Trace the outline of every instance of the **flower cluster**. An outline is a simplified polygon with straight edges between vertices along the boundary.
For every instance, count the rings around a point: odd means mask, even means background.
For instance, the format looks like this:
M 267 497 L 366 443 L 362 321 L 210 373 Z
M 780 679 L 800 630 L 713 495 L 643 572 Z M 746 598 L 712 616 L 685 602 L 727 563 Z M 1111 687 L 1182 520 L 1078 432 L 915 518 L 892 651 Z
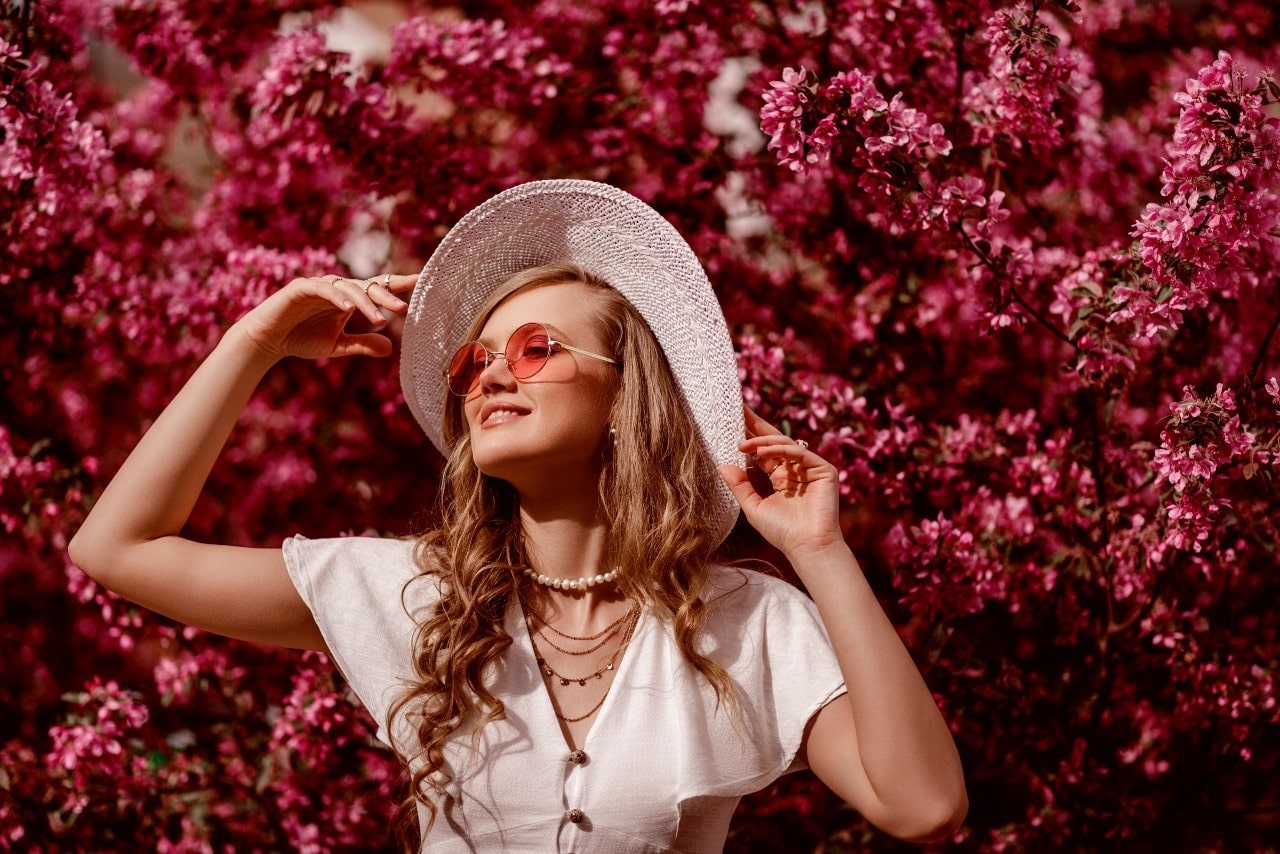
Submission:
M 94 784 L 139 774 L 142 759 L 125 750 L 123 739 L 147 722 L 148 710 L 113 680 L 105 683 L 95 676 L 74 699 L 77 708 L 65 724 L 54 725 L 49 732 L 52 748 L 45 761 L 59 776 L 65 791 L 64 801 L 57 807 L 63 821 L 73 821 L 88 805 L 87 793 L 93 790 Z
M 1164 509 L 1170 521 L 1170 545 L 1174 548 L 1202 551 L 1221 512 L 1230 505 L 1229 500 L 1216 494 L 1215 485 L 1220 470 L 1242 459 L 1253 445 L 1256 436 L 1242 427 L 1233 392 L 1219 384 L 1212 395 L 1200 398 L 1191 387 L 1184 389 L 1184 397 L 1174 408 L 1161 435 L 1161 444 L 1153 454 L 1153 466 L 1157 479 L 1171 487 L 1171 496 Z
M 73 93 L 58 86 L 47 71 L 48 58 L 27 55 L 0 31 L 0 218 L 5 224 L 1 254 L 6 260 L 0 272 L 0 286 L 9 287 L 32 278 L 50 254 L 61 255 L 69 248 L 92 240 L 93 216 L 101 201 L 96 196 L 110 155 L 102 129 L 79 117 Z
M 778 152 L 779 162 L 800 173 L 816 164 L 829 160 L 837 143 L 846 146 L 853 161 L 869 170 L 866 189 L 871 190 L 880 181 L 887 188 L 894 177 L 889 171 L 897 164 L 919 161 L 930 154 L 945 155 L 951 150 L 943 128 L 918 110 L 905 106 L 901 92 L 886 100 L 870 77 L 856 69 L 839 73 L 821 86 L 807 81 L 807 70 L 786 68 L 781 80 L 771 83 L 761 114 L 761 127 L 769 137 L 768 149 Z
M 1016 151 L 1024 149 L 1039 153 L 1062 146 L 1064 117 L 1077 121 L 1087 116 L 1073 102 L 1090 84 L 1092 77 L 1087 58 L 1077 50 L 1063 49 L 1061 37 L 1038 12 L 1038 4 L 1021 3 L 1013 8 L 995 11 L 987 23 L 988 75 L 971 89 L 965 99 L 965 105 L 976 143 L 990 144 L 996 141 Z
M 1174 97 L 1182 109 L 1168 149 L 1169 161 L 1161 176 L 1163 201 L 1149 204 L 1133 232 L 1139 241 L 1139 255 L 1151 274 L 1139 287 L 1124 291 L 1130 299 L 1110 316 L 1111 322 L 1131 321 L 1144 338 L 1182 325 L 1185 311 L 1205 306 L 1211 298 L 1236 299 L 1261 281 L 1260 269 L 1280 252 L 1280 241 L 1274 235 L 1280 223 L 1280 203 L 1275 187 L 1280 186 L 1280 118 L 1268 114 L 1266 106 L 1280 100 L 1280 86 L 1267 74 L 1248 87 L 1244 69 L 1224 50 Z
M 926 112 L 906 105 L 903 91 L 888 98 L 881 94 L 873 78 L 857 68 L 837 73 L 821 85 L 808 79 L 808 70 L 785 68 L 781 80 L 770 82 L 761 113 L 761 128 L 769 135 L 768 148 L 776 153 L 780 163 L 798 173 L 830 174 L 829 161 L 835 156 L 853 184 L 882 207 L 869 217 L 870 222 L 894 235 L 936 229 L 945 242 L 953 229 L 962 228 L 967 235 L 988 241 L 996 236 L 996 228 L 1011 215 L 1003 206 L 1006 192 L 990 189 L 983 178 L 971 173 L 950 174 L 941 164 L 953 149 L 942 123 L 931 121 Z
M 496 91 L 536 106 L 557 96 L 559 89 L 558 81 L 571 70 L 569 64 L 547 48 L 546 39 L 526 28 L 509 28 L 503 20 L 466 20 L 438 23 L 426 18 L 414 18 L 398 27 L 393 35 L 394 50 L 387 71 L 391 79 L 410 82 L 448 97 L 454 105 L 485 103 Z M 502 98 L 494 104 L 499 107 L 513 107 L 512 103 Z

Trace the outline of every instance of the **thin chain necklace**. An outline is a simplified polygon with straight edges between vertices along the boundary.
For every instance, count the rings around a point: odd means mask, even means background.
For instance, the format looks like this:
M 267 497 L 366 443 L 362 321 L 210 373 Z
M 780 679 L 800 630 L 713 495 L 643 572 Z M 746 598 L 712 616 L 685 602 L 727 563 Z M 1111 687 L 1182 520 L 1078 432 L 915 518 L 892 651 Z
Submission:
M 543 632 L 541 628 L 549 629 L 562 637 L 567 637 L 562 633 L 558 632 L 548 624 L 544 623 L 543 627 L 536 629 L 538 635 L 546 643 L 558 651 L 571 656 L 578 656 L 587 655 L 598 650 L 610 642 L 621 628 L 624 620 L 631 616 L 632 612 L 638 608 L 638 604 L 633 606 L 621 617 L 608 626 L 603 632 L 587 638 L 577 638 L 573 636 L 566 636 L 570 639 L 588 641 L 603 637 L 598 643 L 584 650 L 572 650 L 564 648 L 551 639 Z M 529 616 L 525 619 L 532 634 L 535 629 L 533 616 Z
M 584 636 L 577 636 L 568 634 L 561 631 L 552 626 L 546 621 L 542 620 L 542 626 L 564 639 L 578 641 L 591 641 L 599 639 L 611 633 L 619 627 L 630 615 L 630 610 L 619 618 L 599 632 L 592 635 Z
M 566 723 L 572 723 L 584 720 L 594 714 L 603 704 L 608 694 L 607 689 L 605 693 L 601 698 L 588 712 L 580 716 L 570 718 L 562 715 L 553 707 L 553 712 L 558 719 Z
M 587 655 L 598 650 L 610 642 L 616 634 L 619 629 L 615 629 L 610 634 L 591 647 L 580 651 L 570 650 L 560 646 L 548 637 L 539 629 L 536 634 L 547 644 L 558 651 L 571 656 L 580 656 Z
M 536 661 L 547 677 L 556 677 L 562 686 L 566 686 L 572 683 L 576 683 L 584 688 L 589 679 L 602 679 L 605 672 L 613 670 L 616 660 L 628 642 L 635 624 L 633 619 L 628 625 L 619 645 L 599 669 L 583 677 L 569 677 L 559 673 L 553 669 L 542 655 L 538 647 L 535 636 L 531 634 Z M 632 612 L 628 612 L 628 616 L 632 616 Z
M 603 673 L 613 668 L 615 662 L 628 646 L 639 618 L 639 611 L 638 607 L 633 610 L 634 615 L 625 632 L 618 647 L 604 667 L 596 673 L 578 680 L 570 680 L 554 672 L 546 662 L 538 650 L 536 641 L 531 632 L 530 637 L 536 659 L 540 667 L 548 677 L 554 676 L 560 679 L 562 685 L 566 685 L 573 681 L 584 687 L 588 678 L 602 678 Z M 565 723 L 579 722 L 588 718 L 599 710 L 607 697 L 610 686 L 606 686 L 605 691 L 598 702 L 583 714 L 575 717 L 568 717 L 560 713 L 553 702 L 552 706 L 555 717 Z

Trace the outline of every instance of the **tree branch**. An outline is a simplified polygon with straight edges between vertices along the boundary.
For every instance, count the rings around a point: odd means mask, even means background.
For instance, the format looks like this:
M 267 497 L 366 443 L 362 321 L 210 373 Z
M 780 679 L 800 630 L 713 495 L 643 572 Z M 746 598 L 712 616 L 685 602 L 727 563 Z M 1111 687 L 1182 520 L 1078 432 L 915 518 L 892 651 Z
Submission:
M 955 72 L 956 78 L 954 90 L 954 98 L 952 114 L 950 125 L 950 139 L 954 146 L 958 137 L 963 90 L 964 58 L 964 47 L 967 31 L 959 31 L 954 34 L 955 62 Z
M 1047 329 L 1056 337 L 1078 351 L 1079 345 L 1025 300 L 1018 290 L 1016 284 L 1006 272 L 996 266 L 994 262 L 969 236 L 961 223 L 956 223 L 956 230 L 967 246 L 994 275 L 1005 282 L 1015 301 L 1021 306 L 1037 321 Z
M 1252 364 L 1248 375 L 1251 383 L 1256 383 L 1258 374 L 1261 369 L 1272 340 L 1280 326 L 1280 311 L 1278 311 L 1261 343 Z

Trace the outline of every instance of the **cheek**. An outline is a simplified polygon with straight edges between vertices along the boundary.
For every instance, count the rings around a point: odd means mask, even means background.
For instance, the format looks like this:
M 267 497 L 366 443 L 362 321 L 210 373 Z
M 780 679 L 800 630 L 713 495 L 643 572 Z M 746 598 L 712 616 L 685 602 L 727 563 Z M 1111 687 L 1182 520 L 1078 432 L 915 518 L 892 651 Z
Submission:
M 617 385 L 614 381 L 594 386 L 591 395 L 591 411 L 596 417 L 592 419 L 597 430 L 607 431 L 609 422 L 613 416 L 613 411 L 619 392 Z
M 535 375 L 525 380 L 519 381 L 530 385 L 544 383 L 565 383 L 576 382 L 580 374 L 579 368 L 573 359 L 557 356 L 547 361 Z
M 483 403 L 478 394 L 473 393 L 473 395 L 468 397 L 460 408 L 460 418 L 462 429 L 469 431 L 472 429 Z

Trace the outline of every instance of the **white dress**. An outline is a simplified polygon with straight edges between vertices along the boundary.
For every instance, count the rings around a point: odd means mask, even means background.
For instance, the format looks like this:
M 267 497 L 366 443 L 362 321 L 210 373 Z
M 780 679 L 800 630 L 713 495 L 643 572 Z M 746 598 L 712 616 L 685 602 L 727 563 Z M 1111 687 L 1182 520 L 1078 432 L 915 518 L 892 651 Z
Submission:
M 704 679 L 684 660 L 667 625 L 643 611 L 602 706 L 579 753 L 572 753 L 562 734 L 537 665 L 518 600 L 509 607 L 505 626 L 514 641 L 491 678 L 491 691 L 506 704 L 506 719 L 485 725 L 476 750 L 469 733 L 457 736 L 446 748 L 453 808 L 441 812 L 422 843 L 429 852 L 718 852 L 723 849 L 730 819 L 741 796 L 759 790 L 798 764 L 797 755 L 807 723 L 818 710 L 846 690 L 830 644 L 812 601 L 784 581 L 748 570 L 714 567 L 701 651 L 728 670 L 741 712 L 737 726 Z M 389 743 L 387 711 L 414 676 L 411 656 L 414 628 L 431 609 L 438 594 L 434 577 L 415 581 L 402 601 L 405 582 L 415 574 L 412 541 L 361 537 L 319 540 L 294 537 L 282 545 L 292 581 L 312 611 L 335 662 L 378 724 L 378 739 Z M 401 746 L 413 735 L 398 717 L 395 730 Z

